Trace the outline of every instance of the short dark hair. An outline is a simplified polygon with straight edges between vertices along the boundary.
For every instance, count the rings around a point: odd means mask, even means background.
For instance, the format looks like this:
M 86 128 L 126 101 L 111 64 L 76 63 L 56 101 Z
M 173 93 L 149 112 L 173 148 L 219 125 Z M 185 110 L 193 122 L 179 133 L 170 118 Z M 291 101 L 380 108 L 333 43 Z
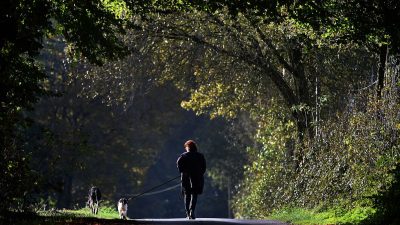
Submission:
M 185 142 L 184 147 L 186 147 L 184 148 L 189 147 L 189 151 L 197 152 L 195 151 L 197 151 L 197 147 L 195 142 L 193 140 L 189 140 Z

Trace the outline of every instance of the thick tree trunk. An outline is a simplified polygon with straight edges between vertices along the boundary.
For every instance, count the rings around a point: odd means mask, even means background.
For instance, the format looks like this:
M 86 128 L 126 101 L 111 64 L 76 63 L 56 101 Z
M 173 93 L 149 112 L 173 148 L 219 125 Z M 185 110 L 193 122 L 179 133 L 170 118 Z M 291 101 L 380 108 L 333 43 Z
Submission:
M 288 107 L 291 108 L 300 105 L 301 103 L 309 104 L 304 102 L 305 101 L 297 96 L 304 96 L 308 97 L 307 93 L 309 93 L 308 89 L 302 91 L 302 95 L 298 94 L 296 95 L 292 88 L 288 85 L 279 72 L 269 67 L 265 67 L 265 70 L 280 92 L 285 100 Z M 302 146 L 304 142 L 305 134 L 310 133 L 308 134 L 313 135 L 312 128 L 309 122 L 311 122 L 310 117 L 310 113 L 305 112 L 296 110 L 292 110 L 292 115 L 295 120 L 297 125 L 298 141 Z M 293 167 L 296 171 L 299 167 L 299 164 L 303 157 L 303 152 L 299 151 L 295 152 L 295 148 L 301 150 L 303 146 L 296 147 L 294 143 L 288 143 L 286 153 L 289 161 L 293 162 Z M 307 82 L 300 82 L 303 88 L 308 88 Z

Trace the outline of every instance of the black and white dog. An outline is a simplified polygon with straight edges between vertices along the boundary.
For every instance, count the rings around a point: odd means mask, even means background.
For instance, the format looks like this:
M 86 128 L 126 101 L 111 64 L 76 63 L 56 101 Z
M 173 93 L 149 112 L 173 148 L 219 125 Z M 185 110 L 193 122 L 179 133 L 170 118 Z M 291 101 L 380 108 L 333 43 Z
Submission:
M 97 187 L 91 187 L 89 191 L 88 198 L 88 202 L 89 208 L 90 208 L 92 213 L 96 215 L 97 214 L 98 214 L 99 207 L 99 203 L 101 199 L 101 193 L 99 188 Z
M 127 219 L 128 203 L 128 199 L 126 198 L 121 198 L 118 202 L 118 210 L 120 218 L 121 219 L 125 219 L 125 220 Z

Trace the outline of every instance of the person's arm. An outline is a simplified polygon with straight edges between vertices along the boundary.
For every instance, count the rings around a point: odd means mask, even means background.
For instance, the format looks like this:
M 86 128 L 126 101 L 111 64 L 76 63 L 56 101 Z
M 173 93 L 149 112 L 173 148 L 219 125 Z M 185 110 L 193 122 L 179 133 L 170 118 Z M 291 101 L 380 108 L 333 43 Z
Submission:
M 182 155 L 178 158 L 177 163 L 177 167 L 180 173 L 183 173 L 184 169 L 183 157 Z

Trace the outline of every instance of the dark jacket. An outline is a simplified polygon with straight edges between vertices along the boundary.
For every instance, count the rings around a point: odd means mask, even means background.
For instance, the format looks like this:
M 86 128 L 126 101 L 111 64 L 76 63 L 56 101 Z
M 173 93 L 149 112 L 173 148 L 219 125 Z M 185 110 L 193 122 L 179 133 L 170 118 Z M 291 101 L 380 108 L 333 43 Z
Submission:
M 204 157 L 202 153 L 196 152 L 185 152 L 178 158 L 177 162 L 177 166 L 181 175 L 182 187 L 182 191 L 186 194 L 200 194 L 203 192 L 204 180 L 204 174 L 206 170 L 206 162 Z

